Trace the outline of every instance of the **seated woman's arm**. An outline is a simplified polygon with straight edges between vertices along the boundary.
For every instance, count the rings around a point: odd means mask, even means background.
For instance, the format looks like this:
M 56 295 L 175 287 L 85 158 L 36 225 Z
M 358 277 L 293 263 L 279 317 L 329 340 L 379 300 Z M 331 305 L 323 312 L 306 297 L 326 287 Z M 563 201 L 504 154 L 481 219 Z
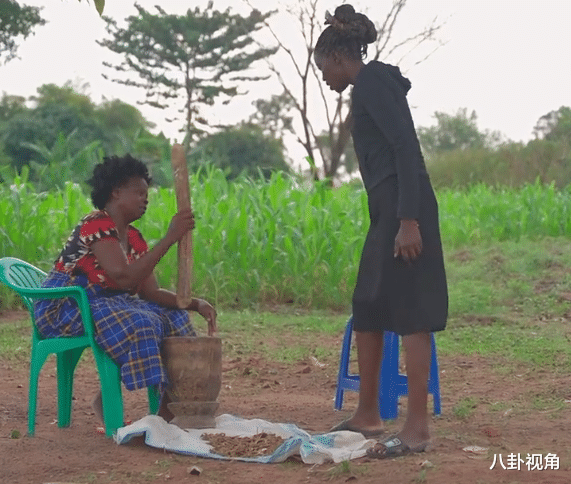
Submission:
M 138 293 L 141 298 L 154 302 L 162 306 L 173 308 L 178 308 L 176 301 L 176 294 L 168 290 L 159 288 L 154 272 L 140 285 Z M 216 317 L 216 312 L 212 306 L 206 301 L 201 299 L 192 298 L 190 305 L 184 309 L 195 311 L 202 315 L 208 324 L 208 334 L 212 335 L 217 332 Z
M 170 308 L 178 308 L 176 301 L 176 294 L 168 290 L 160 288 L 153 272 L 140 286 L 137 294 L 143 299 L 154 302 L 162 306 Z M 196 311 L 198 311 L 198 299 L 193 298 L 190 305 L 186 309 Z
M 136 289 L 139 285 L 151 275 L 156 265 L 172 245 L 185 235 L 188 231 L 194 227 L 193 213 L 189 210 L 179 212 L 173 217 L 166 235 L 148 252 L 130 264 L 117 239 L 105 239 L 93 243 L 91 247 L 98 262 L 107 274 L 121 289 L 128 290 Z

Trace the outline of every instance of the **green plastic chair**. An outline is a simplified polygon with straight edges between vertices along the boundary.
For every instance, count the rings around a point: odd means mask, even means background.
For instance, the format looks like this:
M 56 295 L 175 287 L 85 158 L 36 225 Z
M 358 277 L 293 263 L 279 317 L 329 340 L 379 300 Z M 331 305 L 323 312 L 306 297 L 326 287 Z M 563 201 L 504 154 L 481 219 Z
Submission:
M 28 435 L 33 436 L 35 432 L 35 424 L 38 382 L 41 369 L 49 354 L 57 354 L 58 415 L 58 427 L 68 427 L 71 422 L 71 413 L 74 370 L 85 348 L 91 348 L 93 353 L 100 379 L 102 395 L 105 431 L 106 437 L 112 437 L 116 430 L 124 425 L 120 370 L 118 366 L 97 344 L 94 338 L 94 327 L 88 297 L 83 287 L 73 286 L 58 288 L 40 288 L 47 274 L 27 262 L 11 257 L 0 258 L 0 281 L 17 292 L 29 311 L 33 326 L 30 374 L 28 420 Z M 37 329 L 34 314 L 33 300 L 43 298 L 64 298 L 73 297 L 77 302 L 83 322 L 85 334 L 81 336 L 50 338 L 43 338 Z M 148 387 L 149 409 L 151 414 L 157 413 L 159 405 L 159 395 L 156 387 Z

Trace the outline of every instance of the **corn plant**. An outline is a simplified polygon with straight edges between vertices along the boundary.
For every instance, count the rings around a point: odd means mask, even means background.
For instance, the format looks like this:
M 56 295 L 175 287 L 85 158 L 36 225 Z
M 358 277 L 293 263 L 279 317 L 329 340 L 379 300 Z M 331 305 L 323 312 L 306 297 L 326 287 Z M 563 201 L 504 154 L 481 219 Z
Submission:
M 193 209 L 195 213 L 193 292 L 218 304 L 242 306 L 289 302 L 309 307 L 348 308 L 356 276 L 360 254 L 368 226 L 367 196 L 363 189 L 350 184 L 331 189 L 326 183 L 306 183 L 294 177 L 275 172 L 269 180 L 253 180 L 243 177 L 228 182 L 221 170 L 208 168 L 192 175 L 190 180 Z M 537 182 L 518 188 L 493 188 L 480 184 L 461 190 L 445 189 L 437 191 L 442 239 L 446 250 L 464 245 L 550 236 L 571 236 L 571 188 L 560 189 Z M 24 177 L 15 177 L 13 183 L 0 185 L 0 256 L 8 255 L 22 258 L 46 270 L 50 268 L 69 234 L 81 217 L 92 209 L 88 194 L 78 185 L 67 182 L 61 190 L 39 193 Z M 171 188 L 157 187 L 150 190 L 150 203 L 146 215 L 135 223 L 152 247 L 165 233 L 172 216 L 176 211 L 176 198 Z M 155 269 L 161 286 L 173 289 L 176 285 L 176 249 L 172 248 Z M 7 301 L 4 289 L 0 288 L 0 299 Z

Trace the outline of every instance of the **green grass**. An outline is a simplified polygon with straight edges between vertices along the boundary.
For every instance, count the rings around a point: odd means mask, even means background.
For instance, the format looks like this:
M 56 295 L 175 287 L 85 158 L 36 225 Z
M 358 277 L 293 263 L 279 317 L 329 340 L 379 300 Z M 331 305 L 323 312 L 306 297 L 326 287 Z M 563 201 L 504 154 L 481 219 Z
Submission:
M 28 319 L 9 323 L 2 323 L 2 316 L 0 312 L 0 360 L 11 362 L 25 362 L 29 361 L 31 345 L 31 324 Z
M 449 329 L 436 335 L 440 355 L 475 355 L 503 357 L 507 360 L 539 366 L 557 374 L 570 373 L 571 367 L 571 247 L 564 238 L 545 238 L 538 241 L 516 242 L 512 241 L 467 247 L 447 251 L 446 258 L 450 300 Z M 232 357 L 255 354 L 286 363 L 307 359 L 312 356 L 322 362 L 335 362 L 338 357 L 338 340 L 344 329 L 350 311 L 309 310 L 293 305 L 282 305 L 270 311 L 266 308 L 236 310 L 223 307 L 219 309 L 219 329 L 225 345 L 225 354 Z M 10 361 L 28 361 L 30 329 L 28 320 L 0 325 L 0 358 Z M 199 332 L 206 332 L 206 324 L 197 314 L 193 321 Z M 502 365 L 497 372 L 508 371 Z
M 567 237 L 559 236 L 478 243 L 457 247 L 445 246 L 445 252 L 450 302 L 449 309 L 448 330 L 436 335 L 440 355 L 471 355 L 494 356 L 545 368 L 557 375 L 571 372 L 571 246 Z M 256 354 L 287 363 L 307 359 L 312 356 L 320 361 L 335 362 L 338 357 L 338 341 L 350 313 L 349 303 L 340 310 L 326 309 L 308 309 L 301 304 L 266 305 L 260 303 L 244 308 L 239 304 L 218 307 L 220 332 L 224 340 L 226 355 L 233 356 Z M 28 361 L 30 328 L 28 320 L 0 325 L 0 359 L 7 361 Z M 200 316 L 195 316 L 194 321 L 199 331 L 205 332 L 206 325 Z M 509 374 L 509 370 L 502 366 L 495 371 Z
M 538 241 L 507 242 L 476 246 L 448 252 L 447 257 L 447 271 L 449 283 L 450 315 L 448 326 L 451 330 L 438 335 L 439 352 L 457 354 L 499 355 L 549 368 L 557 372 L 568 372 L 571 368 L 571 249 L 566 238 L 545 238 Z
M 453 412 L 456 418 L 463 420 L 467 419 L 473 415 L 477 408 L 478 404 L 477 400 L 472 397 L 465 397 L 460 400 L 453 408 Z
M 488 405 L 487 409 L 491 412 L 499 412 L 503 413 L 510 408 L 511 408 L 511 402 L 507 402 L 503 401 L 501 402 L 494 402 Z
M 538 411 L 551 412 L 560 412 L 568 407 L 568 403 L 567 403 L 562 399 L 557 397 L 546 395 L 535 395 L 531 401 L 533 409 Z
M 347 314 L 343 313 L 339 314 L 325 311 L 301 311 L 295 308 L 282 307 L 277 312 L 247 310 L 235 311 L 223 310 L 219 312 L 219 332 L 224 341 L 226 354 L 232 357 L 255 353 L 270 357 L 274 361 L 288 363 L 306 359 L 312 355 L 319 361 L 333 357 L 337 358 L 338 349 L 325 344 L 323 339 L 337 334 L 342 331 L 346 323 Z M 199 331 L 205 331 L 205 324 L 198 315 L 193 321 Z M 287 338 L 287 344 L 283 343 Z
M 426 469 L 422 469 L 421 471 L 420 469 L 418 476 L 416 477 L 415 478 L 414 482 L 420 484 L 427 482 L 427 478 L 426 476 L 427 472 Z
M 347 481 L 358 480 L 358 476 L 364 476 L 368 474 L 370 470 L 367 465 L 362 465 L 357 463 L 353 463 L 347 460 L 344 460 L 337 464 L 333 467 L 327 470 L 325 474 L 328 480 L 338 479 L 342 478 Z

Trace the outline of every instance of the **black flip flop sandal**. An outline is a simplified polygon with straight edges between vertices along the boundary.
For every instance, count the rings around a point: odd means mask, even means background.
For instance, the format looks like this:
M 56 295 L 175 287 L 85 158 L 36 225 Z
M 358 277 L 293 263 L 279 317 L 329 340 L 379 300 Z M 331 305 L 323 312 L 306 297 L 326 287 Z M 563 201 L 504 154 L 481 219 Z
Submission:
M 429 442 L 424 442 L 413 447 L 411 447 L 404 443 L 397 437 L 394 437 L 385 441 L 377 443 L 366 451 L 366 456 L 375 459 L 383 459 L 394 458 L 416 453 L 424 452 Z

